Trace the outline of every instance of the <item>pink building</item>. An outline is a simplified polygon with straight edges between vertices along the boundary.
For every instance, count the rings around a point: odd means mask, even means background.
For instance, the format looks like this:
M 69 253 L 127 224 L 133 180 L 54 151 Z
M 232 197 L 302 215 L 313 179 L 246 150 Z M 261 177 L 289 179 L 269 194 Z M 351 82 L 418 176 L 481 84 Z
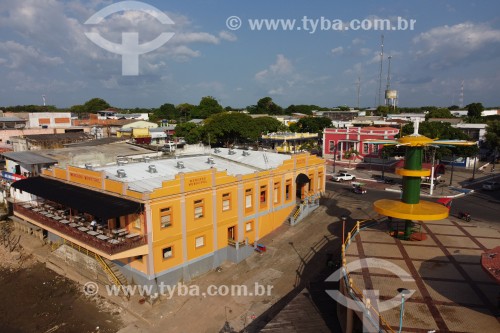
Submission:
M 370 155 L 374 157 L 378 156 L 382 145 L 375 145 L 364 142 L 369 139 L 383 140 L 384 139 L 393 139 L 399 133 L 398 129 L 390 127 L 351 127 L 349 128 L 328 128 L 324 130 L 323 137 L 323 157 L 326 159 L 333 159 L 336 153 L 336 160 L 340 160 L 345 159 L 345 153 L 352 149 L 358 151 L 360 157 L 364 157 Z

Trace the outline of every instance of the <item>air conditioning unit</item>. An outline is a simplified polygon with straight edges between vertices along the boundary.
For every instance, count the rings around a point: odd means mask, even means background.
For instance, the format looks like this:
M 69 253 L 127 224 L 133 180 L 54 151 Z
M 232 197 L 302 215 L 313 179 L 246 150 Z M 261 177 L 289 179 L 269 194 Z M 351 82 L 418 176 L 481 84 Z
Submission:
M 124 169 L 118 169 L 117 172 L 117 177 L 120 178 L 124 178 L 126 177 L 126 173 Z
M 219 148 L 215 148 L 214 151 L 215 154 L 220 153 L 220 149 Z
M 207 163 L 210 164 L 215 164 L 214 158 L 212 157 L 208 157 Z
M 233 155 L 236 154 L 236 150 L 235 152 L 234 149 L 230 149 L 228 152 L 229 155 Z
M 243 156 L 249 156 L 250 154 L 251 153 L 247 151 L 243 151 L 242 155 L 243 153 Z
M 85 163 L 85 169 L 92 170 L 93 170 L 93 168 L 92 164 L 88 163 Z
M 155 165 L 149 165 L 148 168 L 148 172 L 151 173 L 157 173 L 157 170 Z
M 184 163 L 182 161 L 178 161 L 177 163 L 177 167 L 178 169 L 182 169 L 185 168 Z

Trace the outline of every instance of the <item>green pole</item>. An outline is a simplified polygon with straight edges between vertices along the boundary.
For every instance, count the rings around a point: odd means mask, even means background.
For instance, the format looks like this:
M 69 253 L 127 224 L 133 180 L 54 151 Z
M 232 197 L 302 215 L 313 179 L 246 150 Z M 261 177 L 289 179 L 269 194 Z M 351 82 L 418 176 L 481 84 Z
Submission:
M 419 203 L 420 195 L 420 190 L 421 178 L 419 175 L 418 177 L 404 176 L 402 181 L 403 183 L 403 189 L 402 202 L 409 204 L 415 204 Z M 420 147 L 408 147 L 406 151 L 405 158 L 405 163 L 404 168 L 407 170 L 422 170 L 422 163 L 423 149 Z
M 420 193 L 421 177 L 405 176 L 403 178 L 403 187 L 402 202 L 409 204 L 418 204 L 420 200 Z M 422 170 L 422 163 L 423 151 L 422 147 L 407 147 L 405 157 L 405 161 L 404 168 L 407 170 Z M 411 220 L 405 220 L 405 228 L 404 239 L 408 240 L 411 236 L 413 224 Z

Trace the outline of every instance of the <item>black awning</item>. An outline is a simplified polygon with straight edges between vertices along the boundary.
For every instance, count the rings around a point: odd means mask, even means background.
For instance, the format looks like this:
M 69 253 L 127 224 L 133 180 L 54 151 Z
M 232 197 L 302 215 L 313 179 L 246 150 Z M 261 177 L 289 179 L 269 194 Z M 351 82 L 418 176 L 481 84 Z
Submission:
M 37 196 L 63 205 L 82 212 L 88 213 L 105 220 L 110 218 L 122 216 L 134 213 L 139 213 L 141 210 L 141 203 L 136 202 L 95 191 L 58 181 L 42 177 L 33 177 L 13 182 L 12 187 L 32 194 Z

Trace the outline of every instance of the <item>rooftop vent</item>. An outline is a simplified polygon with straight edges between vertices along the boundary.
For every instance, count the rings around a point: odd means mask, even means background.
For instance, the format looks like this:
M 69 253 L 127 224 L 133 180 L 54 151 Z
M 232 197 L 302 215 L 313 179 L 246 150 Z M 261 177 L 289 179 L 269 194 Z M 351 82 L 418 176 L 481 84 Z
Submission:
M 230 149 L 228 152 L 229 155 L 233 155 L 237 153 L 233 150 L 235 149 Z
M 212 157 L 208 157 L 207 163 L 210 164 L 215 164 L 214 158 Z
M 151 161 L 151 157 L 147 156 L 145 156 L 144 158 L 143 156 L 143 160 L 145 163 L 149 163 Z
M 149 165 L 148 168 L 148 172 L 151 173 L 157 173 L 157 170 L 155 165 Z
M 120 178 L 124 178 L 126 177 L 126 173 L 124 169 L 118 169 L 117 172 L 117 177 Z
M 215 154 L 220 153 L 220 149 L 219 148 L 215 148 L 214 151 Z
M 85 163 L 85 169 L 92 170 L 93 168 L 92 164 L 89 163 Z
M 185 168 L 184 163 L 182 161 L 178 161 L 177 163 L 177 167 L 178 169 L 182 169 Z
M 247 151 L 243 151 L 243 156 L 249 156 L 250 154 L 251 153 Z

